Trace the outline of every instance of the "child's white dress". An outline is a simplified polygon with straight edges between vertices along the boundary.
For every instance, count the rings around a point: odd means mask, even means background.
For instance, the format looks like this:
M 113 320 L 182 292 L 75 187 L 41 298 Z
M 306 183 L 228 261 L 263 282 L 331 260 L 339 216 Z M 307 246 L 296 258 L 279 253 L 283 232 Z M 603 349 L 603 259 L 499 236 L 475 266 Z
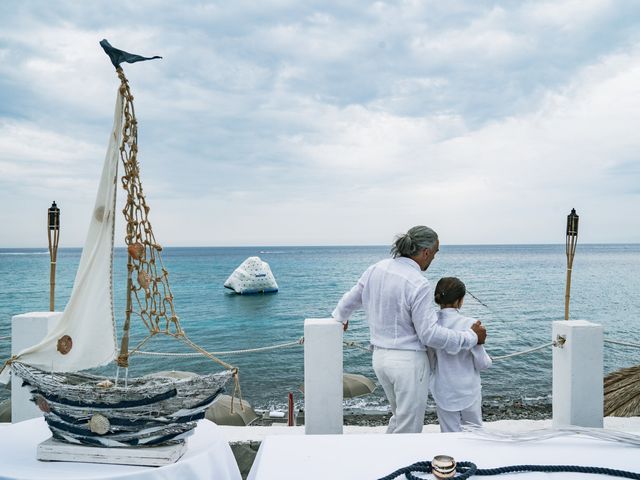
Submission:
M 481 405 L 482 401 L 480 371 L 491 367 L 492 361 L 482 345 L 477 345 L 470 350 L 463 350 L 454 355 L 449 354 L 442 350 L 429 349 L 432 372 L 430 380 L 430 391 L 436 403 L 438 418 L 442 432 L 460 431 L 462 423 L 482 424 Z M 462 315 L 454 308 L 443 308 L 438 313 L 438 322 L 441 326 L 455 330 L 468 330 L 476 320 Z

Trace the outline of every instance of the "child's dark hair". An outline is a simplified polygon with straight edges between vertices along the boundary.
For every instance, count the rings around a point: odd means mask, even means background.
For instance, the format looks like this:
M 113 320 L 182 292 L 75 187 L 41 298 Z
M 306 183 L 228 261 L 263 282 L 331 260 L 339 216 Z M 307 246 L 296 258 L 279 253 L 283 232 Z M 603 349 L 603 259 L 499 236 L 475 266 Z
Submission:
M 466 292 L 465 284 L 459 279 L 455 277 L 443 277 L 438 282 L 436 286 L 434 295 L 436 303 L 441 306 L 446 305 L 451 305 L 465 296 Z

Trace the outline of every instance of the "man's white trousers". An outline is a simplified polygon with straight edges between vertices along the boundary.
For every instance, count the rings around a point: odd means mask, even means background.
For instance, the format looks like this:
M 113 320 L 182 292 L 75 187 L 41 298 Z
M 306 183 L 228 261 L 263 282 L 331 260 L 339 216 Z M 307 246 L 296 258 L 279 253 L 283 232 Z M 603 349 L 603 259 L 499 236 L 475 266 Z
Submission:
M 427 401 L 430 369 L 426 351 L 384 349 L 375 347 L 373 354 L 373 368 L 390 404 L 392 416 L 389 422 L 387 433 L 418 433 L 422 432 Z

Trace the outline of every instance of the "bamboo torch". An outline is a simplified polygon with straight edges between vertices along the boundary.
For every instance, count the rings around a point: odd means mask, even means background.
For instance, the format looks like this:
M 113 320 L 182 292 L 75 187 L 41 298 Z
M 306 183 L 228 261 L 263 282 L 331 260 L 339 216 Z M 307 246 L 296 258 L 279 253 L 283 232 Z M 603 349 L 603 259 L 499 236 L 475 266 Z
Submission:
M 566 245 L 567 265 L 566 291 L 565 296 L 565 320 L 569 320 L 569 305 L 570 299 L 571 277 L 573 261 L 575 253 L 578 233 L 578 225 L 579 217 L 576 213 L 575 209 L 572 209 L 570 214 L 567 217 Z
M 56 265 L 59 236 L 60 220 L 60 211 L 56 204 L 55 200 L 48 210 L 48 238 L 50 258 L 50 311 L 54 311 L 54 302 L 55 280 Z

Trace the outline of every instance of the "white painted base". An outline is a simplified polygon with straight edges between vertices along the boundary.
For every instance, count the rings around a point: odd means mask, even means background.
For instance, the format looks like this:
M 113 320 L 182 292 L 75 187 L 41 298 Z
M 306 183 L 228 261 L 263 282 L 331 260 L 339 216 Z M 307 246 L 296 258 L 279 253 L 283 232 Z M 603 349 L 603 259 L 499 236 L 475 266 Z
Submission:
M 552 393 L 553 427 L 569 425 L 597 428 L 603 428 L 603 329 L 601 325 L 582 320 L 553 321 L 552 334 L 553 340 L 557 341 L 559 337 L 564 338 L 564 343 L 553 348 L 552 361 Z
M 332 318 L 325 319 L 305 319 L 304 328 L 304 390 L 305 412 L 305 434 L 343 434 L 343 428 L 343 325 Z
M 12 355 L 16 355 L 23 350 L 40 342 L 58 323 L 62 315 L 62 312 L 32 312 L 23 314 L 12 316 L 12 336 L 11 351 Z M 18 378 L 14 377 L 11 388 L 11 395 L 12 423 L 16 423 L 33 418 L 40 417 L 42 413 L 31 400 L 31 394 L 28 388 L 22 386 L 22 381 Z
M 68 444 L 50 438 L 38 445 L 37 450 L 37 459 L 43 461 L 54 461 L 75 462 L 146 466 L 161 466 L 174 463 L 180 459 L 187 449 L 186 441 L 178 444 L 155 447 L 123 448 L 110 448 Z

